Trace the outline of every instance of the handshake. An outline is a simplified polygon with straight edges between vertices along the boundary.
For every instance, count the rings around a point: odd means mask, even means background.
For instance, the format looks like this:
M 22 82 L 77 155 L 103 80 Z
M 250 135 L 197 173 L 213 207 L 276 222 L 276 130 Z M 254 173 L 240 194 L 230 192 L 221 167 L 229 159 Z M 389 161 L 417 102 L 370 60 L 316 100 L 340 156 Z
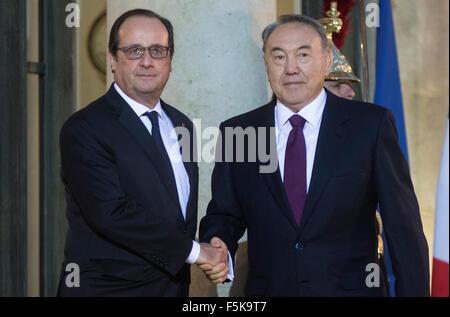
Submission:
M 200 243 L 200 254 L 195 264 L 197 264 L 200 269 L 202 269 L 206 276 L 211 282 L 215 284 L 222 283 L 227 279 L 227 275 L 229 270 L 228 257 L 228 250 L 226 244 L 219 238 L 215 237 L 211 239 L 210 243 Z

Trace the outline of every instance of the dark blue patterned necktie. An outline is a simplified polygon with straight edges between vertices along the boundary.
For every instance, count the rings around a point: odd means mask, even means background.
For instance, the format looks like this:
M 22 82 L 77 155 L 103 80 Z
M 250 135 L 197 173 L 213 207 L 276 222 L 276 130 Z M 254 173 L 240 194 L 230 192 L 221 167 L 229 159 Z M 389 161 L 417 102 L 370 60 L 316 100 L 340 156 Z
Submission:
M 158 115 L 157 111 L 150 111 L 152 112 L 147 112 L 143 115 L 146 115 L 150 120 L 152 124 L 152 137 L 159 151 L 168 170 L 173 178 L 174 182 L 175 180 L 172 165 L 166 150 L 161 136 Z

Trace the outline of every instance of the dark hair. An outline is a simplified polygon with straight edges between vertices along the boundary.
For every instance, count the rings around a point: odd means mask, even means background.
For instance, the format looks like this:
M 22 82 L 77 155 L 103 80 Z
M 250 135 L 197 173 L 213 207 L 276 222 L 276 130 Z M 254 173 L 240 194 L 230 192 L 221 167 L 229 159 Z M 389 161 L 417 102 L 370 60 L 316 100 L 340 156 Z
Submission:
M 284 24 L 291 23 L 300 23 L 308 25 L 312 27 L 319 35 L 321 39 L 322 45 L 323 50 L 327 50 L 329 47 L 328 42 L 325 31 L 323 27 L 319 22 L 312 18 L 307 16 L 301 15 L 290 14 L 288 15 L 281 15 L 276 22 L 269 25 L 264 29 L 262 33 L 263 47 L 263 52 L 265 52 L 267 41 L 273 31 L 280 26 Z
M 119 17 L 114 23 L 111 29 L 109 40 L 109 50 L 114 57 L 117 57 L 117 53 L 119 42 L 119 30 L 123 23 L 129 18 L 135 16 L 141 16 L 158 19 L 166 28 L 168 32 L 168 43 L 170 50 L 170 56 L 172 59 L 174 52 L 174 45 L 173 26 L 169 20 L 161 16 L 150 10 L 144 9 L 135 9 L 126 12 Z

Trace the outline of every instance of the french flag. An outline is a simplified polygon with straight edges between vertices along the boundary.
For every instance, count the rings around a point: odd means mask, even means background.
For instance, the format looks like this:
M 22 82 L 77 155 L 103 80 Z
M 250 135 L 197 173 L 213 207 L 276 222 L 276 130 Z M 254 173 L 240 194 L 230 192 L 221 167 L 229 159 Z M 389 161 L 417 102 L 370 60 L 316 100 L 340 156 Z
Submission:
M 433 270 L 432 273 L 432 297 L 449 297 L 449 124 L 447 121 L 447 126 L 445 139 L 443 149 L 441 165 L 438 183 L 436 198 L 435 230 L 434 235 Z

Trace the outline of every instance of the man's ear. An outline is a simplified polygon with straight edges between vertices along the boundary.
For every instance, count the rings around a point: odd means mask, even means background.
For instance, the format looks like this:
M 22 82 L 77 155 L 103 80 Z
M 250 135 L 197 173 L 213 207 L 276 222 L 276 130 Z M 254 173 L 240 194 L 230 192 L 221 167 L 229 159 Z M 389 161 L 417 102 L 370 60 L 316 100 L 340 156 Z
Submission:
M 110 62 L 111 66 L 111 70 L 113 74 L 115 71 L 115 65 L 117 62 L 117 57 L 116 57 L 109 51 L 108 50 L 108 55 Z
M 268 65 L 267 58 L 264 52 L 263 53 L 263 60 L 265 65 L 266 71 L 267 73 L 268 69 Z

